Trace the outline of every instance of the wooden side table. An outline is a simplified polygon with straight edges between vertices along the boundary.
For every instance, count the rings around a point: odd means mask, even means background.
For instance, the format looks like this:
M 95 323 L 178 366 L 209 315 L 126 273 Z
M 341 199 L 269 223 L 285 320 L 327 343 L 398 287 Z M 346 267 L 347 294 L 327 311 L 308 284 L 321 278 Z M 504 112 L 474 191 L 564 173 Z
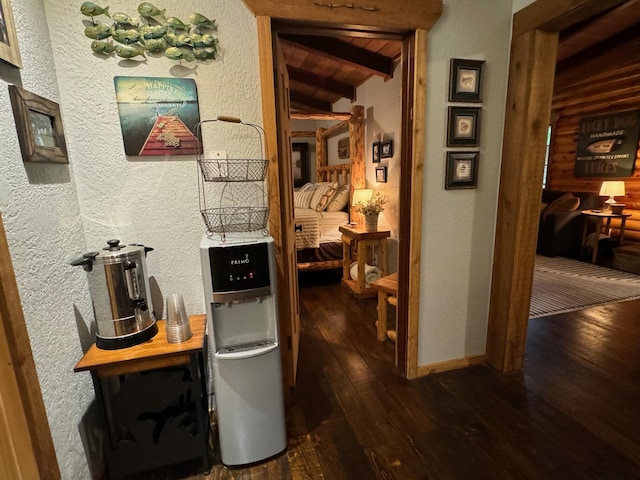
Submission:
M 596 230 L 592 247 L 592 257 L 591 262 L 595 263 L 597 259 L 599 240 L 599 236 L 602 230 L 604 220 L 606 219 L 605 229 L 609 232 L 611 225 L 611 219 L 620 219 L 620 227 L 618 240 L 619 246 L 623 246 L 626 218 L 632 215 L 629 213 L 625 213 L 615 214 L 610 211 L 598 210 L 585 210 L 581 213 L 588 218 L 596 218 Z M 586 244 L 588 225 L 588 221 L 584 222 L 582 241 L 581 244 L 580 255 L 581 258 Z
M 385 341 L 388 335 L 394 341 L 395 331 L 387 331 L 387 317 L 388 303 L 397 307 L 397 288 L 398 274 L 394 273 L 389 275 L 384 276 L 377 280 L 371 283 L 371 287 L 378 291 L 377 319 L 376 323 L 377 331 L 377 340 L 383 342 Z
M 381 270 L 381 276 L 385 275 L 387 271 L 387 261 L 386 240 L 390 235 L 390 231 L 386 230 L 380 230 L 373 232 L 366 231 L 362 225 L 352 226 L 343 225 L 338 228 L 342 234 L 343 248 L 343 274 L 342 283 L 350 288 L 358 298 L 374 297 L 378 294 L 375 289 L 366 286 L 365 277 L 365 267 L 367 254 L 370 249 L 375 253 L 378 261 L 377 267 Z M 351 262 L 357 262 L 358 272 L 357 280 L 352 280 L 350 272 Z
M 107 462 L 110 478 L 119 478 L 191 460 L 201 461 L 203 473 L 211 469 L 208 444 L 209 432 L 208 402 L 206 383 L 206 363 L 205 314 L 189 317 L 193 335 L 190 339 L 181 343 L 167 343 L 165 321 L 158 321 L 158 334 L 148 342 L 127 348 L 112 350 L 99 349 L 94 343 L 74 368 L 74 372 L 91 371 L 97 395 L 103 405 L 108 431 Z

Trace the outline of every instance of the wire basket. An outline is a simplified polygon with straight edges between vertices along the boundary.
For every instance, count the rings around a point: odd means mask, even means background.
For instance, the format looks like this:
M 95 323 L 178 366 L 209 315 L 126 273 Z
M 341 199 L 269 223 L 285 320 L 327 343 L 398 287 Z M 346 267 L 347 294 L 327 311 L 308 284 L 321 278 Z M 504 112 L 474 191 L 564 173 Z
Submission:
M 234 182 L 263 181 L 266 177 L 268 165 L 268 161 L 261 159 L 202 159 L 198 161 L 204 180 L 208 182 Z
M 207 233 L 212 234 L 217 233 L 223 235 L 227 233 L 238 232 L 249 232 L 262 230 L 266 229 L 268 217 L 268 208 L 264 207 L 223 207 L 200 210 L 207 228 Z
M 268 161 L 264 157 L 251 159 L 205 158 L 203 155 L 196 158 L 199 168 L 198 182 L 200 211 L 205 223 L 208 237 L 218 233 L 224 242 L 227 233 L 251 232 L 260 231 L 267 235 L 268 208 L 264 185 L 268 170 Z M 256 135 L 255 139 L 259 147 L 260 156 L 263 154 L 263 144 L 264 130 L 258 125 L 242 122 L 238 117 L 219 116 L 215 119 L 202 121 L 195 126 L 196 137 L 202 142 L 202 125 L 211 125 L 221 121 L 253 129 Z M 207 205 L 207 193 L 213 195 L 217 205 L 214 209 Z

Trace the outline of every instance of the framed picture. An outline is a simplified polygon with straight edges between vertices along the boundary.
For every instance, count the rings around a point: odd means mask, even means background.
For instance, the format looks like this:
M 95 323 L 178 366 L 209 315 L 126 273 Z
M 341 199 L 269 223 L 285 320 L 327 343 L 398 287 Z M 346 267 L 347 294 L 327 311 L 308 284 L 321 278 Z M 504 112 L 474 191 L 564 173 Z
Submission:
M 376 182 L 381 183 L 386 183 L 387 181 L 387 167 L 385 166 L 375 167 L 376 181 Z
M 23 159 L 26 162 L 39 162 L 68 163 L 67 152 L 59 106 L 57 103 L 34 94 L 14 85 L 9 85 L 9 93 Z
M 468 189 L 477 187 L 478 167 L 478 152 L 447 152 L 445 182 L 445 189 Z
M 482 101 L 481 91 L 482 87 L 482 77 L 484 61 L 457 59 L 451 59 L 450 68 L 449 101 L 456 102 L 464 102 L 477 103 Z
M 292 143 L 292 166 L 294 187 L 301 187 L 310 181 L 309 172 L 308 147 L 308 143 Z
M 22 64 L 19 50 L 11 6 L 10 0 L 0 0 L 0 59 L 1 59 L 17 67 L 21 68 Z
M 388 158 L 393 157 L 393 142 L 392 140 L 388 140 L 386 141 L 382 141 L 381 144 L 381 158 Z
M 372 161 L 375 163 L 379 163 L 381 160 L 381 142 L 374 142 L 372 146 Z
M 450 106 L 448 109 L 448 119 L 447 146 L 479 146 L 480 116 L 481 107 L 454 107 Z
M 346 159 L 349 158 L 349 137 L 345 137 L 338 140 L 338 158 L 342 159 Z
M 126 156 L 159 156 L 196 155 L 202 153 L 203 149 L 199 139 L 196 135 L 196 126 L 200 121 L 197 87 L 195 80 L 187 78 L 115 76 L 114 83 L 124 147 Z M 151 116 L 148 112 L 155 112 Z

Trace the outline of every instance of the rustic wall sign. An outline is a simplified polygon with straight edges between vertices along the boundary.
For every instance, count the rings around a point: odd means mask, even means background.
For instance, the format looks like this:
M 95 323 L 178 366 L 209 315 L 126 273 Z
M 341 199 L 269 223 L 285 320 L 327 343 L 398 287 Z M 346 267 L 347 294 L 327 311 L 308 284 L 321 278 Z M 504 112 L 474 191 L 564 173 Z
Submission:
M 624 177 L 631 176 L 634 170 L 640 134 L 640 110 L 634 110 L 584 118 L 580 122 L 578 137 L 577 152 L 574 173 L 575 177 Z

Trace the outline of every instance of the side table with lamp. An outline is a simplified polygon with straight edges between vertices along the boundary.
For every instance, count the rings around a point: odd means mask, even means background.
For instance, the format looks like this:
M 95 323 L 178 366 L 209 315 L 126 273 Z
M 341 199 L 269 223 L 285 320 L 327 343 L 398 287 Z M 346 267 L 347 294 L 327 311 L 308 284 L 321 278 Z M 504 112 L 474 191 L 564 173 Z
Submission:
M 604 202 L 604 210 L 610 212 L 608 213 L 620 214 L 624 208 L 625 204 L 619 203 L 615 200 L 615 196 L 625 196 L 626 193 L 624 181 L 603 181 L 599 194 L 601 196 L 606 196 L 610 197 Z
M 600 190 L 600 196 L 606 196 L 610 197 L 604 203 L 604 208 L 600 210 L 585 210 L 581 213 L 588 218 L 593 218 L 596 222 L 596 226 L 595 233 L 593 237 L 592 248 L 591 262 L 596 264 L 600 237 L 603 227 L 603 221 L 607 220 L 604 226 L 606 235 L 610 235 L 612 230 L 611 225 L 612 219 L 620 219 L 618 241 L 618 245 L 623 247 L 626 219 L 632 215 L 623 211 L 625 203 L 618 203 L 615 199 L 616 196 L 625 196 L 625 185 L 624 181 L 604 181 Z M 582 254 L 587 243 L 587 233 L 589 222 L 585 221 L 584 223 L 580 254 Z

